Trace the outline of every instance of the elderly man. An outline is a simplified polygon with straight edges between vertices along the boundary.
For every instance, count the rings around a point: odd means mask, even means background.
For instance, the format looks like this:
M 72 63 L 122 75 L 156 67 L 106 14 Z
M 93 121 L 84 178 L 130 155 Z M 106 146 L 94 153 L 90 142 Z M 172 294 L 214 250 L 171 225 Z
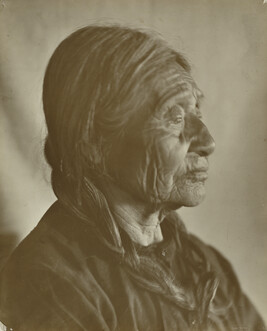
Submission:
M 37 226 L 15 251 L 4 268 L 1 278 L 0 321 L 14 330 L 152 330 L 262 330 L 264 326 L 261 319 L 248 299 L 243 293 L 228 261 L 218 252 L 188 233 L 175 211 L 181 207 L 198 205 L 204 198 L 208 167 L 208 156 L 214 151 L 214 142 L 201 118 L 201 101 L 203 95 L 190 74 L 190 66 L 182 56 L 154 34 L 117 26 L 90 26 L 74 32 L 58 46 L 47 67 L 43 90 L 43 101 L 48 133 L 45 149 L 47 159 L 52 169 L 52 185 L 58 200 L 47 212 Z

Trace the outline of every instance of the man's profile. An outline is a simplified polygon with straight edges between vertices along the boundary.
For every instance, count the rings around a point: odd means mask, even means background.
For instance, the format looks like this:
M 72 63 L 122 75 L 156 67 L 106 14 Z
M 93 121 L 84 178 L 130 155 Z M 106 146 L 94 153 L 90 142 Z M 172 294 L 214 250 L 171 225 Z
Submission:
M 208 157 L 214 151 L 215 143 L 202 119 L 201 106 L 203 94 L 190 74 L 190 66 L 186 59 L 155 34 L 119 26 L 88 26 L 73 33 L 58 46 L 51 58 L 46 71 L 43 88 L 43 103 L 48 132 L 45 148 L 46 158 L 52 169 L 52 186 L 58 200 L 47 212 L 37 226 L 12 254 L 1 275 L 0 321 L 14 330 L 232 330 L 237 329 L 260 330 L 264 328 L 262 320 L 242 290 L 229 262 L 217 251 L 187 232 L 176 211 L 183 206 L 193 207 L 201 203 L 205 195 L 205 182 L 208 176 Z

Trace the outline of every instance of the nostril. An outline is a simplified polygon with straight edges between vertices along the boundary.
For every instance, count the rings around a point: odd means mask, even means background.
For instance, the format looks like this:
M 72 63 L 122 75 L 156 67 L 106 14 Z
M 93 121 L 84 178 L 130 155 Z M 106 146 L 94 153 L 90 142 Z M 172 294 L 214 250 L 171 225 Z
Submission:
M 194 152 L 200 155 L 201 156 L 208 156 L 214 152 L 215 148 L 215 143 L 212 137 L 209 135 L 210 136 L 206 136 L 205 139 L 198 139 L 192 142 L 188 151 L 189 152 Z M 204 138 L 203 136 L 202 138 Z
M 202 147 L 202 152 L 204 155 L 202 156 L 207 156 L 213 153 L 215 149 L 215 143 L 213 139 L 212 140 L 208 145 Z

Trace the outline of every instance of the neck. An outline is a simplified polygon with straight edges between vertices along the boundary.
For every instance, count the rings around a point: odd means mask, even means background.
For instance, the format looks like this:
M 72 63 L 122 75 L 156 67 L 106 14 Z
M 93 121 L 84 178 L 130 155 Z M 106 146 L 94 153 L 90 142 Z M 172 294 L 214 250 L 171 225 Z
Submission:
M 147 246 L 151 244 L 159 242 L 163 240 L 160 224 L 164 217 L 163 213 L 160 209 L 156 210 L 147 207 L 145 203 L 136 200 L 129 194 L 115 186 L 111 184 L 108 187 L 108 192 L 107 196 L 110 207 L 116 220 L 120 227 L 124 229 L 128 234 L 133 241 L 143 246 Z

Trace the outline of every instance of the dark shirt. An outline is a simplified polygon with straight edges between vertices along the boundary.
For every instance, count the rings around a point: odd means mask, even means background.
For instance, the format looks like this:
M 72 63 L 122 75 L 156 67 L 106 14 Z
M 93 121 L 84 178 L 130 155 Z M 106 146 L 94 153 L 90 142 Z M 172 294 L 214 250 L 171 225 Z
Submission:
M 14 330 L 93 330 L 141 331 L 200 330 L 265 330 L 264 324 L 253 306 L 243 293 L 229 262 L 217 251 L 186 232 L 180 220 L 175 223 L 168 219 L 163 220 L 162 227 L 164 241 L 145 247 L 135 245 L 139 255 L 151 259 L 154 264 L 160 264 L 173 275 L 173 282 L 186 290 L 188 297 L 192 297 L 200 306 L 196 309 L 190 310 L 180 307 L 167 297 L 144 288 L 131 276 L 124 264 L 114 257 L 114 253 L 99 241 L 89 226 L 68 213 L 57 201 L 47 212 L 37 226 L 15 250 L 2 272 L 0 286 L 0 321 Z M 204 276 L 213 274 L 220 284 L 213 288 L 213 296 L 206 295 L 198 285 L 203 273 L 203 263 L 206 266 Z M 184 250 L 185 243 L 194 249 L 193 268 L 196 274 L 189 274 L 187 259 L 188 252 Z M 206 319 L 205 326 L 201 327 L 199 315 Z M 215 313 L 211 313 L 210 308 L 211 303 L 215 309 Z

